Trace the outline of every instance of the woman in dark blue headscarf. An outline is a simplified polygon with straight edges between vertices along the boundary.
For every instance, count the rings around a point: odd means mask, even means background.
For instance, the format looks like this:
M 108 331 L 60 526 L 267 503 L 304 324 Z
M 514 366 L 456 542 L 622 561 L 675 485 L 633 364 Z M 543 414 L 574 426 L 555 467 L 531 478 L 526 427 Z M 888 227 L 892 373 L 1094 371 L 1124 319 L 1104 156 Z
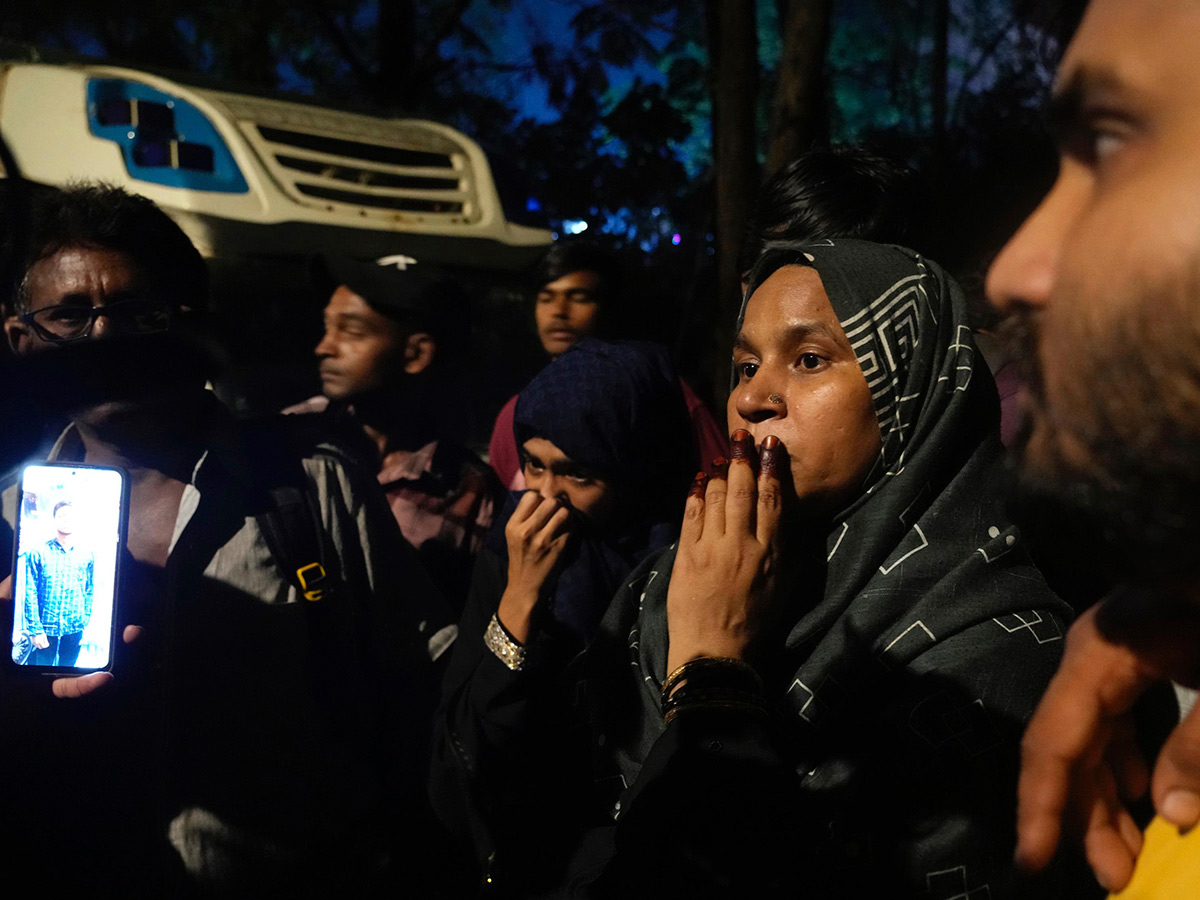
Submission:
M 548 367 L 520 394 L 514 416 L 514 432 L 528 491 L 513 493 L 488 544 L 507 564 L 506 588 L 500 600 L 498 622 L 523 642 L 530 631 L 530 615 L 544 616 L 586 641 L 623 577 L 650 551 L 668 545 L 675 535 L 690 473 L 691 436 L 678 380 L 664 350 L 650 343 L 614 343 L 585 338 Z
M 695 452 L 678 378 L 664 350 L 649 343 L 582 340 L 540 373 L 518 397 L 513 428 L 528 490 L 512 494 L 479 559 L 446 680 L 438 719 L 432 792 L 441 816 L 458 831 L 471 831 L 482 859 L 489 857 L 503 834 L 493 834 L 495 810 L 516 835 L 528 832 L 514 820 L 539 814 L 540 804 L 523 788 L 546 774 L 525 769 L 552 738 L 546 733 L 561 726 L 562 671 L 592 637 L 614 594 L 638 562 L 669 545 L 677 535 Z M 506 847 L 504 856 L 515 868 L 533 864 L 549 848 Z

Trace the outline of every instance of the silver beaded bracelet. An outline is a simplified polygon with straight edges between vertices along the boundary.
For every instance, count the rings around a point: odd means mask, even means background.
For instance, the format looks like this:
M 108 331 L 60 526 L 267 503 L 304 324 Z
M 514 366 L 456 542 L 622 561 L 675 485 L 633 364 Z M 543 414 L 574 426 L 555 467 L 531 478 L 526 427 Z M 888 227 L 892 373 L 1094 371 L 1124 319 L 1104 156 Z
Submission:
M 526 648 L 511 637 L 494 614 L 489 622 L 484 635 L 484 643 L 499 660 L 512 671 L 521 671 L 525 663 L 526 657 Z

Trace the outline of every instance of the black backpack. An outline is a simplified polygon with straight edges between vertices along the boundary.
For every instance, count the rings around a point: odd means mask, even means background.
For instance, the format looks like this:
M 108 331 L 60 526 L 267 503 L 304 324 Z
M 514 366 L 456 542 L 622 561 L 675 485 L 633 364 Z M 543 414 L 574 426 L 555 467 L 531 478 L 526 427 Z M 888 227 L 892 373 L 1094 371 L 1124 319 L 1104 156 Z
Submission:
M 319 603 L 342 585 L 337 557 L 322 522 L 320 510 L 301 462 L 303 458 L 324 454 L 345 462 L 349 455 L 334 446 L 329 437 L 299 416 L 280 415 L 242 423 L 244 443 L 256 480 L 266 495 L 266 502 L 254 516 L 281 575 L 307 600 Z

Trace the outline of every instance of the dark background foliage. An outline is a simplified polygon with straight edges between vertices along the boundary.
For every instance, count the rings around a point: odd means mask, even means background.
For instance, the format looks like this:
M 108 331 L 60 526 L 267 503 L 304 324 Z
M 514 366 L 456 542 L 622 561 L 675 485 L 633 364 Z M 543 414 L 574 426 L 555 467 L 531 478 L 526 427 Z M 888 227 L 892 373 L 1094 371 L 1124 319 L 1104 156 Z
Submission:
M 1080 4 L 1069 2 L 1057 16 L 1026 0 L 615 0 L 168 0 L 135 5 L 92 0 L 7 0 L 0 39 L 139 65 L 186 71 L 247 88 L 304 94 L 325 102 L 390 115 L 417 115 L 452 124 L 477 140 L 489 155 L 511 219 L 544 222 L 558 233 L 587 233 L 626 251 L 643 311 L 642 330 L 671 343 L 685 371 L 719 386 L 737 292 L 733 260 L 756 184 L 815 141 L 866 142 L 902 156 L 922 171 L 927 186 L 922 250 L 946 263 L 972 289 L 986 264 L 1053 175 L 1055 161 L 1042 127 L 1041 110 L 1057 56 Z

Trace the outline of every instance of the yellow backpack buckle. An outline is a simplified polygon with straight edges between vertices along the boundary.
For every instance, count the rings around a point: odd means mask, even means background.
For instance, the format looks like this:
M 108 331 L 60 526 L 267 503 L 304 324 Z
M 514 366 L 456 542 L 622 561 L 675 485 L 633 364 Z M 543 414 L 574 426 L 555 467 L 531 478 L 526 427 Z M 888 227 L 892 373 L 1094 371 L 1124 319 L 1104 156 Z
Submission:
M 326 578 L 326 573 L 322 565 L 318 562 L 314 562 L 297 569 L 296 573 L 301 585 L 305 599 L 312 601 L 320 601 L 324 595 L 324 591 L 321 586 Z

